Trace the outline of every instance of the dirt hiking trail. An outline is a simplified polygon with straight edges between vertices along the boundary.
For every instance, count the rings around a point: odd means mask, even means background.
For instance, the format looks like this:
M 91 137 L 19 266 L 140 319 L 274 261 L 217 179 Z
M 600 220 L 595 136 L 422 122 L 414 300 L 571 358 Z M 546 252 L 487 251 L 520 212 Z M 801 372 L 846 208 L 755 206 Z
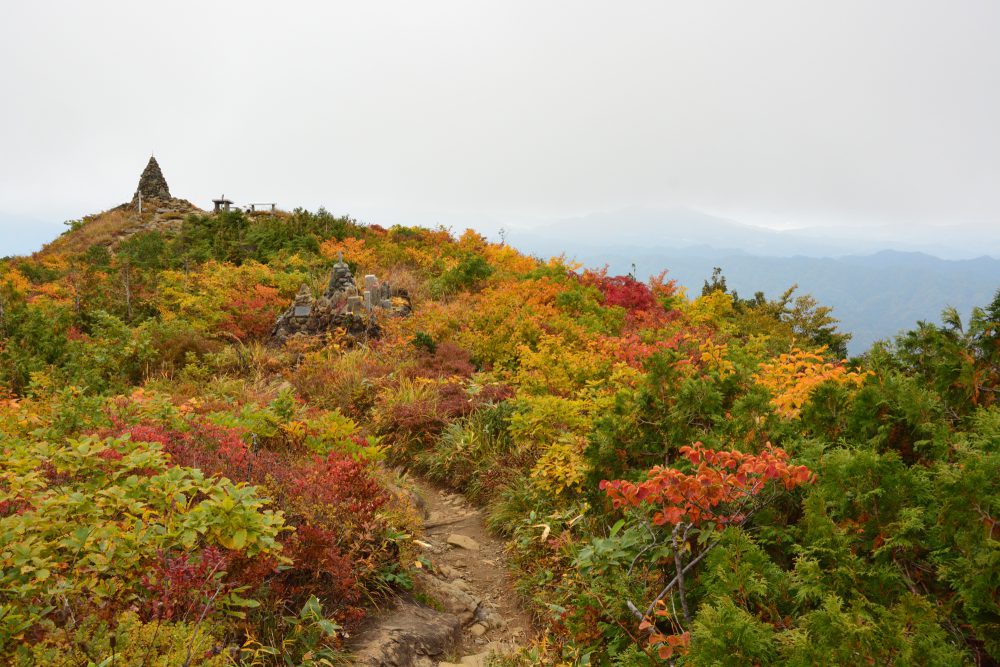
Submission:
M 413 500 L 424 516 L 424 535 L 414 537 L 421 555 L 432 567 L 417 570 L 413 592 L 396 600 L 394 604 L 372 618 L 369 623 L 349 644 L 355 664 L 371 667 L 482 667 L 490 654 L 508 654 L 529 643 L 534 634 L 531 616 L 522 608 L 507 568 L 503 541 L 488 532 L 481 513 L 460 495 L 446 491 L 411 474 L 409 480 L 415 496 Z

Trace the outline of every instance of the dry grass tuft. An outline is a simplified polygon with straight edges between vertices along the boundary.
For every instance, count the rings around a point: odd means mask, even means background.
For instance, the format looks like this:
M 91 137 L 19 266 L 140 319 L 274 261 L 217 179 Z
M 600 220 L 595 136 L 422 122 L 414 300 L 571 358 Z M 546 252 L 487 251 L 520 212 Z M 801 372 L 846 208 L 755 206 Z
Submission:
M 127 204 L 99 213 L 83 217 L 73 228 L 43 247 L 38 256 L 63 253 L 81 253 L 95 245 L 112 246 L 131 235 L 144 230 L 177 230 L 188 213 L 201 212 L 198 208 L 186 200 L 174 199 L 161 203 L 171 210 L 155 210 L 156 202 L 150 202 L 151 206 L 141 215 Z
M 39 254 L 56 253 L 82 253 L 95 244 L 104 245 L 110 245 L 113 241 L 141 223 L 138 215 L 135 211 L 123 210 L 118 208 L 82 218 L 82 224 L 75 229 L 68 231 L 45 246 Z

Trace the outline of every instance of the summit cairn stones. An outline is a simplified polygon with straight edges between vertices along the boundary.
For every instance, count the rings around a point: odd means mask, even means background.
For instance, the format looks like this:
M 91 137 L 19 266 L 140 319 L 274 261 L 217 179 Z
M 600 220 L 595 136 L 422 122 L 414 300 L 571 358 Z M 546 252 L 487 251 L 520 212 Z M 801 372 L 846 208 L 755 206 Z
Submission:
M 332 269 L 331 276 L 324 295 L 326 298 L 331 299 L 338 293 L 347 292 L 348 288 L 352 288 L 356 292 L 356 288 L 354 278 L 349 266 L 343 260 L 343 254 L 338 252 L 338 260 Z
M 133 198 L 133 204 L 138 204 L 140 197 L 144 201 L 154 200 L 163 201 L 168 201 L 172 199 L 169 188 L 158 163 L 154 157 L 151 157 L 140 177 L 137 189 Z
M 273 342 L 282 343 L 292 336 L 302 335 L 313 336 L 337 329 L 341 329 L 354 339 L 378 338 L 381 333 L 378 320 L 381 315 L 398 316 L 407 315 L 411 312 L 409 297 L 405 290 L 392 290 L 388 282 L 380 282 L 374 274 L 364 275 L 364 290 L 359 290 L 349 265 L 344 261 L 342 253 L 338 253 L 337 262 L 333 265 L 328 283 L 320 298 L 314 298 L 308 286 L 302 285 L 292 304 L 276 321 L 271 336 Z
M 311 315 L 314 303 L 312 295 L 307 285 L 302 284 L 293 304 L 293 317 L 298 318 L 305 318 Z
M 176 198 L 172 196 L 165 178 L 155 157 L 151 157 L 141 174 L 137 187 L 131 200 L 113 209 L 127 213 L 134 223 L 117 235 L 119 240 L 137 233 L 148 231 L 179 230 L 183 219 L 188 213 L 199 213 L 200 209 L 187 200 Z

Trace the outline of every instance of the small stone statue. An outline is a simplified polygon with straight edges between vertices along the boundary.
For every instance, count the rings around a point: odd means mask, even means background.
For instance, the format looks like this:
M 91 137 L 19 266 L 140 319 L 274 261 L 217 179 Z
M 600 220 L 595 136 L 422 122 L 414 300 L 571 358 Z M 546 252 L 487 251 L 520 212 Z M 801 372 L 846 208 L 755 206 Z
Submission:
M 335 294 L 339 292 L 346 292 L 349 286 L 354 286 L 354 277 L 348 265 L 343 260 L 343 253 L 338 253 L 338 262 L 333 266 L 330 279 L 324 295 L 328 298 L 332 300 Z

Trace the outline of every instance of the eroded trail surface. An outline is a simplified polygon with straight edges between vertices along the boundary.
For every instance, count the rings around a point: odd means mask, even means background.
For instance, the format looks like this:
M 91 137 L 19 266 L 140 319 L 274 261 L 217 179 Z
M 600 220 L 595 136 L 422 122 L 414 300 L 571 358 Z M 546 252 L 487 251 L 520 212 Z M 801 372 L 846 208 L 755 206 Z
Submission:
M 443 667 L 484 665 L 489 654 L 511 652 L 530 641 L 533 632 L 531 618 L 521 607 L 506 566 L 503 542 L 486 531 L 481 513 L 460 495 L 447 492 L 414 477 L 413 487 L 424 515 L 425 533 L 416 540 L 422 554 L 432 566 L 417 573 L 414 595 L 398 600 L 394 606 L 376 617 L 352 645 L 357 665 L 396 667 Z

